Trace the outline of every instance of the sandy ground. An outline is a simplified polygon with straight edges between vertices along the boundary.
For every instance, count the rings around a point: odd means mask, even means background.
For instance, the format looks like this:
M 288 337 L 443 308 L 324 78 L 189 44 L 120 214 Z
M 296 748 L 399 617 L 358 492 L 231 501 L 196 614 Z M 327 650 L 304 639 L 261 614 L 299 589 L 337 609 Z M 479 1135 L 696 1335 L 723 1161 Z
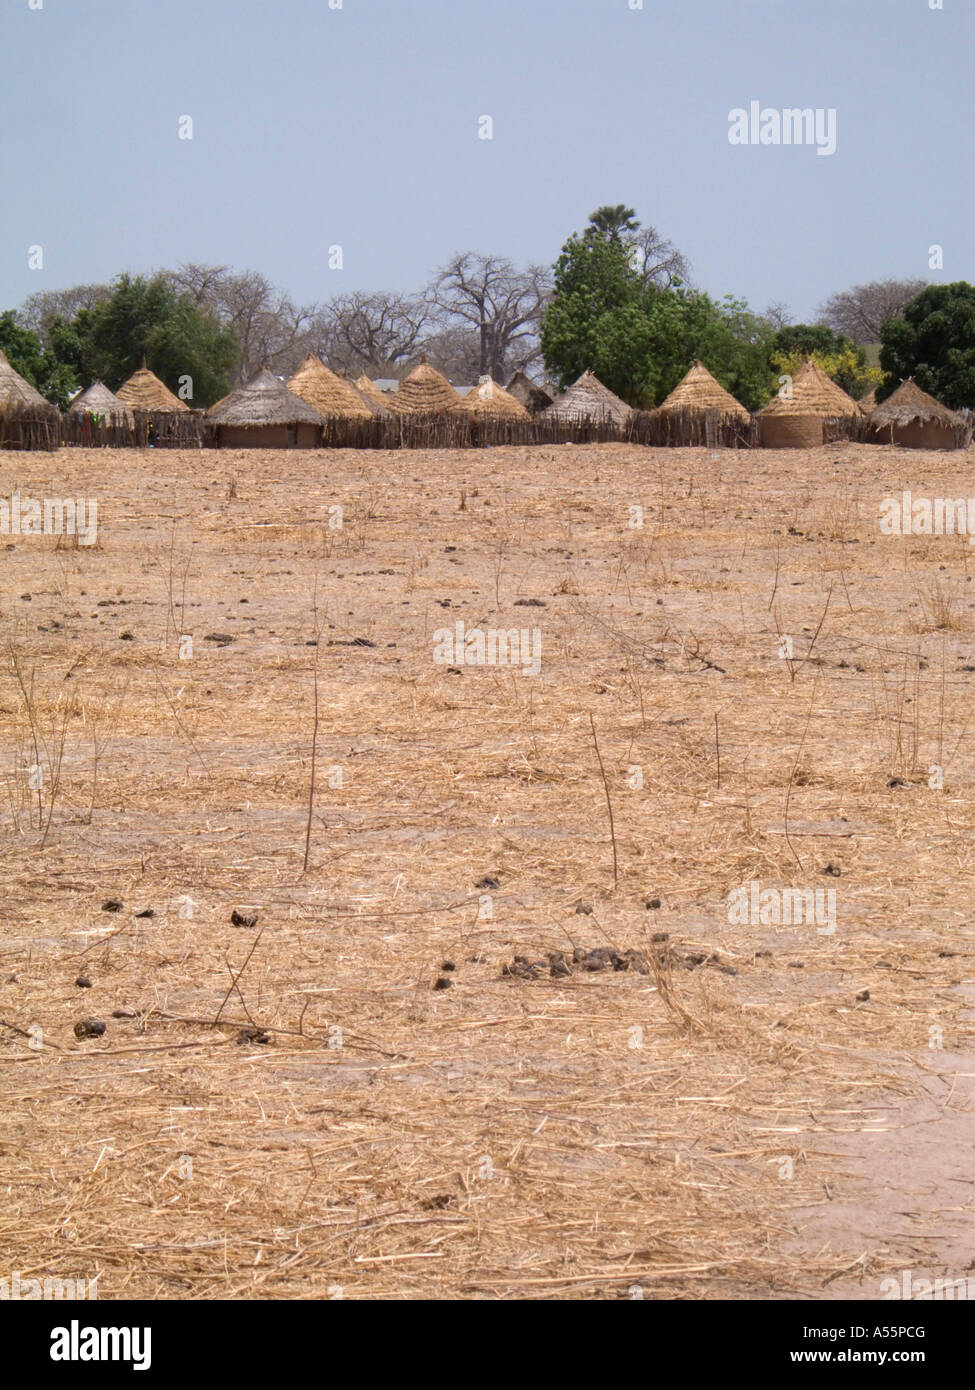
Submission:
M 878 1298 L 888 1276 L 966 1277 L 975 1225 L 972 1179 L 972 842 L 973 553 L 963 537 L 882 536 L 878 508 L 887 495 L 967 496 L 974 457 L 840 445 L 802 453 L 563 447 L 454 453 L 81 451 L 0 455 L 0 494 L 98 499 L 98 545 L 84 549 L 38 535 L 0 536 L 0 833 L 2 837 L 0 1249 L 21 1277 L 97 1278 L 100 1298 Z M 835 891 L 836 927 L 729 921 L 728 892 L 751 884 Z M 540 671 L 435 662 L 437 630 L 539 629 Z M 572 959 L 599 946 L 635 953 L 600 971 Z M 319 717 L 307 869 L 316 669 Z M 75 1038 L 83 1019 L 103 1021 L 104 1035 Z

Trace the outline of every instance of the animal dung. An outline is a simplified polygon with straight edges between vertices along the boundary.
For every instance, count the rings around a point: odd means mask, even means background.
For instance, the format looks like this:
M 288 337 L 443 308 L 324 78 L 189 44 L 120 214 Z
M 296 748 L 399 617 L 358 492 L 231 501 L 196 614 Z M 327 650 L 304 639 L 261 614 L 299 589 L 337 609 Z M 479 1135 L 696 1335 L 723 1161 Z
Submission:
M 106 1033 L 106 1024 L 98 1019 L 90 1018 L 81 1020 L 74 1025 L 74 1034 L 79 1040 L 100 1037 Z

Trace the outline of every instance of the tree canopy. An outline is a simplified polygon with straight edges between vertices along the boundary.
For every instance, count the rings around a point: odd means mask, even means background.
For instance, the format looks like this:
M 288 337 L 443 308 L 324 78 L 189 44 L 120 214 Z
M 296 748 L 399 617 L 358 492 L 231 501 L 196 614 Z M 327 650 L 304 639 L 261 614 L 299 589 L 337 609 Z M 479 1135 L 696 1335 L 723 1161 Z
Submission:
M 865 351 L 856 343 L 825 325 L 792 324 L 780 328 L 771 340 L 769 360 L 776 373 L 794 375 L 806 357 L 811 357 L 823 371 L 854 399 L 860 397 L 881 381 L 881 373 L 868 365 Z
M 115 390 L 140 366 L 144 356 L 154 373 L 175 393 L 184 377 L 192 378 L 191 404 L 198 407 L 210 404 L 228 391 L 228 374 L 237 357 L 237 342 L 232 329 L 187 293 L 179 293 L 166 276 L 132 277 L 123 273 L 114 283 L 110 297 L 90 310 L 81 310 L 78 334 L 83 373 L 87 379 L 99 378 Z
M 884 399 L 896 389 L 902 379 L 913 377 L 918 386 L 950 408 L 958 409 L 975 405 L 975 285 L 961 281 L 949 284 L 927 287 L 905 306 L 903 317 L 888 319 L 882 328 L 880 362 L 885 375 L 878 392 L 878 400 Z
M 568 239 L 555 266 L 555 291 L 543 318 L 541 342 L 547 368 L 563 389 L 588 367 L 613 391 L 635 407 L 651 408 L 670 392 L 698 356 L 703 358 L 721 383 L 749 408 L 756 408 L 771 395 L 771 371 L 767 355 L 772 326 L 749 310 L 747 303 L 729 296 L 721 304 L 672 277 L 663 285 L 645 273 L 645 264 L 633 252 L 638 227 L 627 206 L 597 210 L 586 229 Z M 658 233 L 652 232 L 657 246 L 662 245 Z
M 64 409 L 79 386 L 77 374 L 72 367 L 59 359 L 55 351 L 45 347 L 34 332 L 18 323 L 12 310 L 0 314 L 0 346 L 14 369 L 48 400 Z

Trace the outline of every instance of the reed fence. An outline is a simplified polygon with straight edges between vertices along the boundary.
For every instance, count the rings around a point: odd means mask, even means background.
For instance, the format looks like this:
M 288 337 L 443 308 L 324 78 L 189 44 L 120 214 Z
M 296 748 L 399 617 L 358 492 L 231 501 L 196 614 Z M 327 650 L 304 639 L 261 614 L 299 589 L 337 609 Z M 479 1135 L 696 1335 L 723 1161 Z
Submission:
M 625 443 L 656 447 L 754 448 L 759 446 L 759 427 L 755 416 L 746 423 L 736 416 L 715 411 L 686 410 L 680 411 L 635 411 L 622 424 L 598 418 L 581 418 L 570 421 L 538 416 L 525 420 L 473 416 L 463 412 L 377 416 L 367 420 L 328 417 L 322 429 L 322 446 L 335 449 L 470 449 L 513 446 Z M 0 417 L 0 449 L 54 450 L 60 446 L 103 448 L 217 448 L 216 429 L 207 422 L 203 412 L 175 413 L 135 411 L 133 424 L 77 413 L 42 417 L 35 408 L 10 409 Z M 863 441 L 869 432 L 866 417 L 845 417 L 824 422 L 824 441 Z
M 133 411 L 134 423 L 128 424 L 125 420 L 94 416 L 89 413 L 68 413 L 61 416 L 60 443 L 65 446 L 86 447 L 142 448 L 151 447 L 184 449 L 204 446 L 207 432 L 203 412 L 147 412 Z

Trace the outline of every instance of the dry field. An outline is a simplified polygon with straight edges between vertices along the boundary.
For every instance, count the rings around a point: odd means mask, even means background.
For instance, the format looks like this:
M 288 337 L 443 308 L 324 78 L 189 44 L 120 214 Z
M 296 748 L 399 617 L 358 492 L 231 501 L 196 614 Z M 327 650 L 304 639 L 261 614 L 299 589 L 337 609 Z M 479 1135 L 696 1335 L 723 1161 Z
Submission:
M 81 451 L 0 455 L 0 493 L 98 498 L 99 543 L 89 550 L 30 535 L 0 539 L 0 833 L 2 837 L 0 1275 L 98 1277 L 99 1298 L 874 1298 L 891 1272 L 965 1276 L 973 1232 L 973 944 L 975 557 L 964 538 L 883 538 L 878 505 L 885 495 L 967 496 L 974 457 L 838 445 L 805 453 L 569 447 L 454 453 Z M 540 629 L 541 673 L 433 663 L 434 631 L 456 623 Z M 728 891 L 749 884 L 836 890 L 837 928 L 728 924 Z M 588 970 L 571 956 L 600 946 L 635 952 L 624 969 Z M 305 866 L 317 666 L 319 711 L 314 808 Z M 102 1037 L 75 1038 L 82 1019 L 104 1020 Z

